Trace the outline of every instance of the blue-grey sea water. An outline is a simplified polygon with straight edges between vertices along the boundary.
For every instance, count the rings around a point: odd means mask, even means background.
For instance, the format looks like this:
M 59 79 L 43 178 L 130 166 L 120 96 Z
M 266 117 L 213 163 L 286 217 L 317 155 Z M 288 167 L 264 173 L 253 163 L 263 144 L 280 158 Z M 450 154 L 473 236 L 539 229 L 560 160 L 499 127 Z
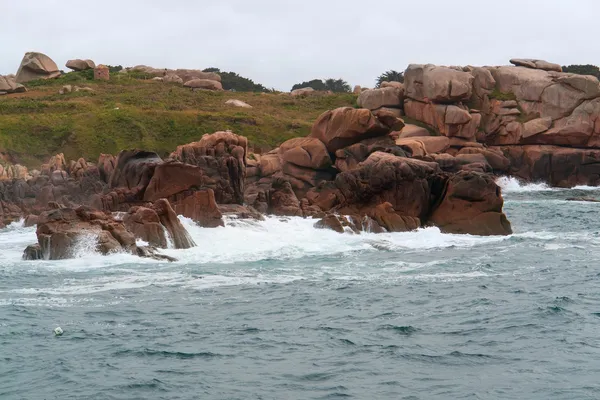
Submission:
M 350 235 L 312 228 L 313 220 L 270 218 L 262 222 L 228 221 L 226 228 L 202 229 L 184 221 L 199 247 L 188 250 L 166 250 L 181 261 L 172 264 L 143 260 L 122 253 L 104 257 L 93 253 L 93 243 L 82 240 L 77 259 L 61 261 L 21 261 L 24 246 L 35 241 L 35 229 L 15 224 L 0 231 L 0 399 L 548 399 L 599 399 L 600 391 L 600 203 L 565 201 L 572 196 L 600 197 L 600 189 L 549 190 L 542 185 L 521 186 L 513 179 L 502 179 L 506 211 L 515 233 L 507 238 L 441 234 L 435 227 L 408 233 Z M 52 331 L 60 325 L 65 334 L 56 337 Z

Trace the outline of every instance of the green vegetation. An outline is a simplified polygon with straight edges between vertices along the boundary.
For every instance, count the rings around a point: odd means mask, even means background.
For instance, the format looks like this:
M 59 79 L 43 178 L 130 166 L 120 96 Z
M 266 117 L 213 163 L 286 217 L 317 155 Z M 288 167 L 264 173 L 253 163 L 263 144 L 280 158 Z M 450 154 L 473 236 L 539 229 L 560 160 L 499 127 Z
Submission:
M 249 139 L 250 145 L 256 148 L 271 148 L 290 138 L 308 135 L 315 119 L 326 110 L 355 104 L 356 98 L 353 94 L 319 94 L 302 98 L 272 93 L 192 91 L 179 85 L 138 79 L 130 74 L 112 74 L 110 82 L 88 80 L 84 72 L 73 72 L 56 79 L 28 83 L 29 91 L 25 93 L 0 96 L 0 151 L 7 151 L 20 163 L 36 167 L 57 152 L 64 152 L 67 159 L 85 158 L 94 161 L 100 153 L 116 153 L 125 148 L 140 148 L 156 151 L 163 156 L 169 153 L 178 145 L 199 140 L 203 134 L 228 129 Z M 57 91 L 65 84 L 84 85 L 92 88 L 94 92 L 77 92 L 61 95 Z M 233 98 L 247 102 L 255 108 L 245 109 L 224 105 L 225 101 Z
M 492 99 L 500 100 L 502 101 L 517 100 L 517 99 L 514 93 L 510 92 L 503 92 L 501 91 L 497 88 L 495 88 L 489 96 Z
M 331 91 L 335 93 L 347 93 L 351 92 L 351 87 L 347 82 L 342 79 L 331 79 L 331 78 L 324 81 L 319 79 L 314 79 L 310 81 L 297 84 L 294 85 L 291 90 L 294 90 L 303 88 L 310 87 L 318 91 Z
M 393 70 L 389 70 L 380 75 L 376 80 L 376 88 L 382 87 L 381 86 L 381 84 L 386 81 L 390 82 L 391 81 L 395 81 L 403 83 L 404 81 L 404 72 L 400 72 Z
M 224 90 L 230 90 L 240 92 L 269 92 L 271 91 L 261 84 L 257 84 L 252 80 L 248 78 L 243 77 L 238 74 L 234 72 L 227 72 L 221 71 L 217 68 L 208 68 L 202 71 L 205 72 L 214 72 L 218 73 L 221 77 L 221 82 Z
M 596 77 L 600 80 L 600 68 L 597 66 L 589 64 L 585 65 L 571 65 L 562 67 L 563 72 L 573 73 L 577 74 L 586 75 L 591 75 Z

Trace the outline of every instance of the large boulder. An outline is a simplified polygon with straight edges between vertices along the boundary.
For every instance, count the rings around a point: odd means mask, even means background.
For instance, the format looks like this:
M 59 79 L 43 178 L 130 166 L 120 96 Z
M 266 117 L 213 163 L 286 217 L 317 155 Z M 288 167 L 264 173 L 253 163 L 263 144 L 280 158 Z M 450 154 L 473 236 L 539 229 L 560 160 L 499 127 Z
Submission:
M 187 81 L 185 81 L 184 86 L 189 88 L 196 89 L 209 90 L 218 91 L 222 91 L 223 89 L 221 82 L 215 80 L 205 79 L 194 79 Z
M 96 65 L 93 60 L 87 59 L 71 59 L 73 60 L 68 60 L 65 66 L 70 69 L 74 71 L 81 71 L 86 70 L 93 69 L 97 66 Z
M 508 235 L 512 233 L 511 225 L 502 211 L 503 201 L 500 189 L 492 176 L 473 172 L 461 172 L 452 176 L 448 181 L 443 195 L 439 204 L 429 218 L 429 223 L 439 227 L 442 232 L 481 235 Z
M 315 91 L 313 88 L 309 87 L 305 87 L 305 88 L 296 89 L 291 91 L 291 96 L 296 97 L 305 97 L 307 96 L 315 93 Z
M 25 92 L 26 88 L 21 84 L 16 82 L 16 78 L 9 76 L 0 76 L 0 93 L 8 94 L 12 93 L 16 93 Z
M 59 69 L 54 61 L 46 55 L 38 52 L 27 52 L 22 60 L 16 75 L 16 82 L 21 83 L 25 83 L 34 80 L 55 78 L 61 75 Z
M 349 107 L 345 107 L 328 111 L 322 114 L 316 121 L 313 126 L 309 136 L 318 139 L 323 142 L 330 153 L 334 153 L 338 150 L 369 138 L 387 135 L 392 131 L 401 129 L 404 126 L 402 120 L 389 115 L 381 117 L 375 116 L 370 110 L 364 109 L 356 109 Z
M 213 183 L 205 185 L 213 189 L 218 203 L 232 203 L 243 204 L 244 198 L 244 183 L 246 176 L 246 158 L 248 141 L 245 137 L 226 131 L 203 136 L 199 141 L 180 146 L 170 155 L 171 159 L 199 167 L 206 176 L 210 177 Z
M 372 110 L 376 110 L 382 107 L 399 108 L 403 108 L 404 96 L 404 89 L 402 88 L 391 86 L 362 91 L 359 96 L 357 102 L 360 107 Z
M 434 198 L 436 177 L 441 171 L 437 163 L 423 161 L 410 158 L 399 157 L 389 153 L 375 152 L 354 169 L 338 174 L 335 180 L 335 184 L 344 200 L 343 206 L 347 207 L 360 208 L 367 206 L 376 206 L 383 203 L 390 203 L 392 207 L 402 215 L 424 219 L 430 211 L 432 195 Z
M 472 95 L 474 76 L 467 72 L 458 69 L 433 65 L 429 64 L 425 65 L 410 64 L 404 74 L 405 82 L 405 92 L 406 96 L 414 100 L 425 102 L 444 103 L 468 100 Z
M 164 162 L 157 153 L 141 150 L 122 150 L 119 154 L 109 180 L 109 186 L 112 188 L 122 187 L 135 190 L 143 193 L 154 173 L 154 168 Z
M 224 226 L 223 216 L 216 202 L 214 192 L 212 189 L 196 190 L 190 195 L 185 196 L 178 200 L 173 201 L 173 207 L 177 215 L 182 215 L 193 220 L 199 225 L 206 228 L 212 228 Z
M 543 60 L 531 59 L 523 59 L 515 58 L 510 60 L 510 63 L 516 66 L 527 67 L 527 68 L 538 69 L 549 71 L 562 72 L 562 67 L 558 64 L 548 62 Z

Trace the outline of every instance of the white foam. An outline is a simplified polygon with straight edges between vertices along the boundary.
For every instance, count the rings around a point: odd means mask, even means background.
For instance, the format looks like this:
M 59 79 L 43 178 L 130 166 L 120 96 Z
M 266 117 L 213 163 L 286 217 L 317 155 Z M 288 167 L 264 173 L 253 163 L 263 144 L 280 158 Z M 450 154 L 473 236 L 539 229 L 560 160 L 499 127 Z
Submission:
M 518 178 L 512 177 L 501 177 L 496 180 L 496 182 L 502 189 L 503 193 L 513 193 L 536 192 L 544 192 L 566 190 L 578 190 L 591 191 L 600 190 L 600 187 L 580 185 L 572 188 L 554 188 L 549 186 L 545 183 L 528 183 L 520 181 Z
M 501 177 L 496 180 L 497 185 L 501 187 L 503 192 L 506 193 L 534 192 L 549 191 L 555 190 L 544 183 L 525 183 L 513 177 Z

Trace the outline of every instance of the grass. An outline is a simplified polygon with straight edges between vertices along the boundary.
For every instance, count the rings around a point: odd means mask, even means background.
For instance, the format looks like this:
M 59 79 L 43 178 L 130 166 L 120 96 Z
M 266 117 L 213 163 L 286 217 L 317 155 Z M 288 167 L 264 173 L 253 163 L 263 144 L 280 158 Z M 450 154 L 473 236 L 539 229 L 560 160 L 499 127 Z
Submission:
M 510 92 L 503 92 L 498 89 L 499 88 L 495 88 L 489 96 L 491 99 L 495 99 L 503 101 L 516 100 L 518 100 L 517 99 L 514 93 Z
M 174 150 L 176 146 L 200 139 L 203 134 L 228 129 L 249 139 L 250 146 L 259 149 L 270 149 L 291 138 L 308 135 L 315 119 L 326 110 L 344 106 L 355 106 L 357 97 L 351 94 L 317 95 L 301 98 L 293 98 L 288 95 L 269 93 L 191 91 L 178 85 L 139 79 L 129 74 L 113 73 L 109 82 L 88 80 L 89 72 L 72 72 L 54 80 L 30 82 L 26 85 L 30 90 L 26 93 L 0 96 L 0 151 L 7 151 L 16 162 L 32 167 L 46 161 L 53 154 L 63 152 L 68 160 L 82 157 L 94 161 L 100 153 L 116 153 L 125 148 L 143 148 L 165 155 Z M 61 95 L 57 91 L 65 84 L 91 87 L 95 92 L 79 92 Z M 225 101 L 233 98 L 247 102 L 255 108 L 245 109 L 224 105 Z

